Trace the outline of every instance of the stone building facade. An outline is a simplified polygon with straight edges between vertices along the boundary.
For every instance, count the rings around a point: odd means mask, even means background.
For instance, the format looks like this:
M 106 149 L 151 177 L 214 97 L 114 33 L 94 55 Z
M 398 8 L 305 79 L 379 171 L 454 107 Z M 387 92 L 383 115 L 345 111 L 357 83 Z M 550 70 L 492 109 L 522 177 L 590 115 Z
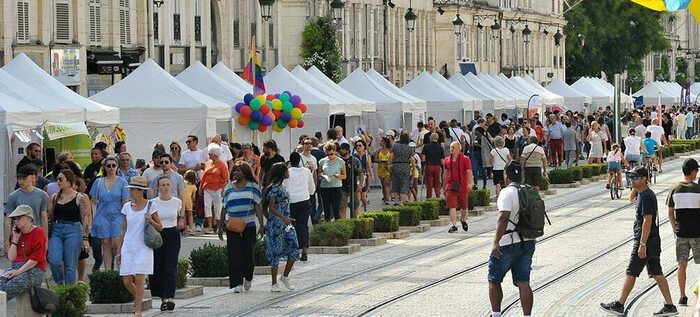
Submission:
M 697 21 L 688 10 L 681 10 L 673 13 L 665 13 L 663 22 L 665 33 L 664 35 L 671 45 L 671 49 L 664 52 L 655 52 L 647 56 L 644 60 L 644 82 L 647 83 L 656 80 L 655 71 L 661 69 L 661 60 L 665 57 L 668 61 L 669 73 L 671 80 L 674 80 L 679 69 L 677 69 L 676 60 L 680 58 L 685 60 L 688 66 L 686 72 L 690 83 L 696 82 L 695 64 L 700 62 L 700 26 Z

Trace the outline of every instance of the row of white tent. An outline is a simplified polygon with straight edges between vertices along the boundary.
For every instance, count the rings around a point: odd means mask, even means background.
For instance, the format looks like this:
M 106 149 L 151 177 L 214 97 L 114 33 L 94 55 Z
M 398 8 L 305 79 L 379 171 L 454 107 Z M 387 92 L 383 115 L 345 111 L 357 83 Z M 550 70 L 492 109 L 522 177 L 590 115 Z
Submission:
M 643 97 L 643 102 L 646 104 L 658 104 L 660 98 L 661 104 L 670 105 L 678 105 L 685 101 L 685 91 L 681 85 L 675 82 L 655 81 L 647 84 L 638 91 L 633 94 L 634 97 Z M 689 98 L 690 103 L 694 103 L 700 96 L 700 83 L 695 83 L 689 87 L 690 89 Z

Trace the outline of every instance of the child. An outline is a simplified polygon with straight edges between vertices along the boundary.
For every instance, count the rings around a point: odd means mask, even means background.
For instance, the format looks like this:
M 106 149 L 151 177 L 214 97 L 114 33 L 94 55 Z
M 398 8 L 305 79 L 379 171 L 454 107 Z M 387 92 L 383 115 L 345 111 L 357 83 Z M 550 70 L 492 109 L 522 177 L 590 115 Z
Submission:
M 621 162 L 626 165 L 626 161 L 624 159 L 617 143 L 613 143 L 611 146 L 611 150 L 608 154 L 607 158 L 608 172 L 608 176 L 607 180 L 606 189 L 610 189 L 611 176 L 615 175 L 615 179 L 618 185 L 618 188 L 622 188 L 621 179 L 621 171 L 622 167 Z
M 410 170 L 409 193 L 414 197 L 414 201 L 418 201 L 418 192 L 417 194 L 418 179 L 420 178 L 420 174 L 421 160 L 419 155 L 415 151 L 415 142 L 409 143 L 409 147 L 412 147 L 414 151 L 414 155 L 411 159 Z
M 505 141 L 503 137 L 499 136 L 494 138 L 494 143 L 495 147 L 490 152 L 490 158 L 489 162 L 493 167 L 493 180 L 495 187 L 496 193 L 496 197 L 500 195 L 501 188 L 505 186 L 504 177 L 504 170 L 506 166 L 512 159 L 510 152 L 505 146 Z
M 186 220 L 189 225 L 187 232 L 190 236 L 194 236 L 195 234 L 193 230 L 194 223 L 193 218 L 193 204 L 197 190 L 196 184 L 197 178 L 195 171 L 189 170 L 184 174 L 185 186 L 183 194 L 186 216 Z

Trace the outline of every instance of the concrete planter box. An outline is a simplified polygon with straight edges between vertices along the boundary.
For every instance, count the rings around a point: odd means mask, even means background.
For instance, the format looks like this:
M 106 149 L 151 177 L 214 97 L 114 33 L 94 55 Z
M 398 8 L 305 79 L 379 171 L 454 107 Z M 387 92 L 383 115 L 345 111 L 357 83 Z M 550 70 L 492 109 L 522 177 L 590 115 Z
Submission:
M 187 282 L 189 285 L 193 286 L 216 287 L 228 287 L 229 285 L 228 277 L 188 277 Z
M 543 191 L 540 191 L 539 194 L 542 199 L 544 199 L 546 195 L 545 194 Z
M 544 190 L 545 195 L 556 195 L 557 192 L 556 189 L 549 189 L 545 191 Z
M 255 266 L 254 269 L 254 275 L 270 275 L 271 273 L 271 269 L 269 265 L 267 266 Z M 284 268 L 282 267 L 286 266 L 286 261 L 280 261 L 279 266 L 279 268 Z
M 431 227 L 429 224 L 421 224 L 417 226 L 402 226 L 401 225 L 400 230 L 407 230 L 411 232 L 412 233 L 418 233 L 430 231 Z
M 490 206 L 485 206 L 485 211 L 487 212 L 491 212 L 498 211 L 498 209 L 497 205 L 488 205 Z
M 331 246 L 312 246 L 308 248 L 308 253 L 311 254 L 351 254 L 360 251 L 362 245 L 358 244 L 351 244 L 344 246 L 337 247 Z
M 579 184 L 584 185 L 590 184 L 590 180 L 588 179 L 583 179 L 577 183 L 581 183 Z
M 573 182 L 575 183 L 565 184 L 551 184 L 550 183 L 549 188 L 557 189 L 558 188 L 576 188 L 580 187 L 581 184 L 578 182 Z
M 387 240 L 386 237 L 372 237 L 374 238 L 362 239 L 349 239 L 348 242 L 350 244 L 358 244 L 362 246 L 378 246 L 384 244 L 386 244 Z
M 483 206 L 477 206 L 468 211 L 469 216 L 480 216 L 484 214 L 486 210 L 487 209 Z
M 399 231 L 391 232 L 384 232 L 374 233 L 372 234 L 376 237 L 384 237 L 387 239 L 402 239 L 407 237 L 410 236 L 410 231 L 406 230 L 397 230 Z
M 175 299 L 185 299 L 203 295 L 203 290 L 204 290 L 203 286 L 193 286 L 187 285 L 183 288 L 175 290 Z
M 421 221 L 421 224 L 428 224 L 432 227 L 436 227 L 447 226 L 450 222 L 449 216 L 442 216 L 438 219 L 432 220 L 425 220 Z
M 86 306 L 86 314 L 129 314 L 132 312 L 134 304 L 132 301 L 128 303 L 116 304 L 98 304 L 88 303 Z M 148 310 L 152 308 L 152 298 L 142 300 L 142 311 Z

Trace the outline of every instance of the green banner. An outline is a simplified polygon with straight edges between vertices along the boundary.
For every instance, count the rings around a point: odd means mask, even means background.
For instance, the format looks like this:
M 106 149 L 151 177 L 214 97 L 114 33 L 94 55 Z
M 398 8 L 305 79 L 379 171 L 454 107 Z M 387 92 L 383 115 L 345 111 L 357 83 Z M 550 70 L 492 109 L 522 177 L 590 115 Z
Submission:
M 68 151 L 73 157 L 74 161 L 84 168 L 91 163 L 91 159 L 90 154 L 92 146 L 88 135 L 81 134 L 53 140 L 44 139 L 43 143 L 45 148 L 53 148 L 57 157 L 61 152 Z M 48 173 L 52 167 L 48 167 Z

